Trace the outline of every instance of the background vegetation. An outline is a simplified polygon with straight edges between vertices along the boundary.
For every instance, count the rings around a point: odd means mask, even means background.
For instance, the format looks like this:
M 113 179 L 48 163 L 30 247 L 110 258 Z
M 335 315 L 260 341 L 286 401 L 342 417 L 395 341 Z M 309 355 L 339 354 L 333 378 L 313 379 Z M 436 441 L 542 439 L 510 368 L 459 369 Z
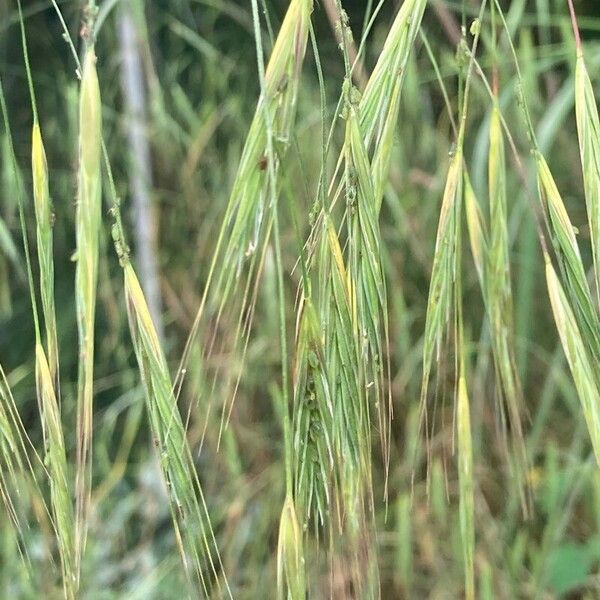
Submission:
M 566 0 L 404 1 L 408 18 L 393 32 L 401 1 L 341 1 L 293 1 L 163 0 L 100 1 L 98 14 L 82 1 L 21 0 L 29 63 L 25 61 L 17 2 L 0 0 L 0 71 L 7 121 L 1 130 L 0 279 L 0 494 L 0 595 L 4 597 L 158 598 L 203 597 L 310 598 L 595 598 L 600 596 L 600 335 L 597 299 L 600 145 L 594 90 L 600 90 L 600 13 L 595 0 L 573 2 L 591 88 L 584 76 Z M 68 36 L 85 63 L 94 38 L 104 140 L 115 189 L 101 155 L 93 59 L 81 85 Z M 124 59 L 128 52 L 139 59 L 145 111 L 132 115 Z M 136 214 L 132 198 L 141 163 L 151 205 Z M 32 139 L 34 116 L 27 66 L 30 70 L 47 164 Z M 87 223 L 101 177 L 104 186 L 98 223 Z M 133 122 L 150 148 L 148 164 L 131 139 Z M 32 266 L 30 282 L 19 217 L 21 201 Z M 84 362 L 91 331 L 95 331 L 93 369 Z M 32 318 L 31 283 L 41 326 Z M 152 290 L 154 258 L 159 294 Z M 83 389 L 93 379 L 93 402 Z M 54 296 L 56 324 L 47 299 Z

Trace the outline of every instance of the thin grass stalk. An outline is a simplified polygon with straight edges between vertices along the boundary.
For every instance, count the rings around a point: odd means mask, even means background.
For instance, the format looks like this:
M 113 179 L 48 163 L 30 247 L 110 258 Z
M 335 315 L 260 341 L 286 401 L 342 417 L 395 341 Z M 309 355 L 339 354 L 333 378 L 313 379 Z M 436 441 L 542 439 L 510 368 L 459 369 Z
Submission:
M 101 169 L 102 121 L 100 91 L 96 68 L 96 59 L 93 43 L 86 50 L 83 66 L 79 111 L 79 165 L 76 222 L 77 261 L 76 266 L 75 289 L 79 343 L 79 363 L 77 409 L 76 525 L 77 562 L 79 566 L 85 548 L 91 489 L 91 460 L 94 378 L 94 334 L 99 243 L 99 234 L 101 222 Z
M 465 600 L 475 600 L 474 554 L 475 542 L 474 507 L 474 488 L 473 459 L 469 400 L 464 370 L 464 365 L 458 382 L 457 403 L 457 428 L 458 450 L 459 496 L 459 504 L 460 526 L 463 550 L 463 557 L 465 576 Z

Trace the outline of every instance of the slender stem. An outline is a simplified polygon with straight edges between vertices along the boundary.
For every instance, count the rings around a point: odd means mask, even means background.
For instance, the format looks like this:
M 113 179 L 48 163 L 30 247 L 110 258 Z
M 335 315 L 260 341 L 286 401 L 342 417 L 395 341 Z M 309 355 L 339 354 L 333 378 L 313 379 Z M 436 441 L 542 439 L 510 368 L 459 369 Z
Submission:
M 34 123 L 38 123 L 38 117 L 35 93 L 31 71 L 28 50 L 23 14 L 22 11 L 21 0 L 17 0 L 18 12 L 20 25 L 22 44 L 22 48 L 28 85 L 31 101 Z
M 581 51 L 581 41 L 580 34 L 577 22 L 576 14 L 574 9 L 573 0 L 567 0 L 571 19 L 572 26 L 575 38 L 577 50 L 579 54 Z
M 5 98 L 1 79 L 0 82 L 0 107 L 2 115 L 9 148 L 9 155 L 12 165 L 17 187 L 17 200 L 20 224 L 23 241 L 27 275 L 34 323 L 36 343 L 40 343 L 41 338 L 37 304 L 35 294 L 34 281 L 29 248 L 23 202 L 24 195 L 21 180 L 19 176 L 18 165 L 13 145 Z

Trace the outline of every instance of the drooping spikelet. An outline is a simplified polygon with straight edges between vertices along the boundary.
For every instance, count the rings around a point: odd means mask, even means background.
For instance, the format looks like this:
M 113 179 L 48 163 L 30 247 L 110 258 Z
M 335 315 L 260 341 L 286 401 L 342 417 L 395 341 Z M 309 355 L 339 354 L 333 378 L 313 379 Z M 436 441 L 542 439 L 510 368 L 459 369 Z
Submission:
M 594 363 L 582 335 L 568 298 L 547 255 L 545 255 L 547 285 L 553 313 L 562 344 L 575 384 L 579 396 L 598 465 L 600 468 L 600 383 L 598 375 L 598 362 Z
M 36 221 L 37 248 L 40 271 L 40 289 L 45 326 L 48 361 L 51 376 L 57 390 L 58 376 L 58 348 L 54 293 L 54 265 L 53 256 L 52 207 L 49 193 L 47 161 L 39 124 L 35 120 L 32 131 L 32 166 L 34 202 Z
M 209 596 L 215 581 L 222 595 L 231 596 L 226 581 L 195 466 L 187 440 L 184 426 L 177 404 L 164 354 L 143 293 L 132 265 L 127 261 L 124 266 L 124 287 L 131 335 L 145 391 L 146 402 L 152 434 L 160 461 L 161 470 L 166 485 L 176 537 L 186 573 L 195 594 Z
M 279 600 L 304 600 L 306 596 L 305 562 L 303 548 L 302 532 L 297 517 L 293 499 L 288 495 L 285 500 L 280 519 L 277 555 L 277 596 Z
M 101 156 L 102 124 L 100 91 L 96 68 L 96 58 L 93 45 L 87 47 L 83 66 L 79 110 L 79 158 L 78 193 L 76 219 L 76 277 L 75 286 L 78 332 L 79 336 L 79 360 L 77 414 L 76 522 L 76 557 L 79 565 L 85 546 L 91 486 L 91 457 L 94 369 L 94 332 L 97 283 L 99 234 L 101 221 Z

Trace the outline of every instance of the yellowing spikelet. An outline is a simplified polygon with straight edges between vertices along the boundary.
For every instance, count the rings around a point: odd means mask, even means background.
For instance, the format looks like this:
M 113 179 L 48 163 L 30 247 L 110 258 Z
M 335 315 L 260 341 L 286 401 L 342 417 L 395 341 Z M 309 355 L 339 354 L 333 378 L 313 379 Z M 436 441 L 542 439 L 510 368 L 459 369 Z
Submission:
M 50 485 L 53 525 L 56 533 L 61 563 L 63 590 L 67 599 L 72 600 L 76 597 L 79 584 L 79 573 L 74 552 L 73 508 L 69 486 L 65 446 L 59 409 L 52 379 L 45 354 L 41 344 L 36 343 L 36 361 L 35 370 L 38 399 L 42 419 L 46 450 L 45 463 L 48 468 Z
M 45 326 L 49 369 L 53 382 L 58 390 L 58 348 L 54 293 L 54 275 L 52 213 L 48 182 L 48 171 L 45 151 L 40 128 L 35 120 L 32 131 L 32 168 L 33 190 L 36 225 L 37 252 L 40 271 L 40 290 Z
M 285 500 L 280 520 L 277 556 L 277 579 L 278 599 L 283 600 L 287 598 L 291 600 L 306 600 L 306 586 L 302 534 L 297 518 L 293 499 L 288 495 Z

